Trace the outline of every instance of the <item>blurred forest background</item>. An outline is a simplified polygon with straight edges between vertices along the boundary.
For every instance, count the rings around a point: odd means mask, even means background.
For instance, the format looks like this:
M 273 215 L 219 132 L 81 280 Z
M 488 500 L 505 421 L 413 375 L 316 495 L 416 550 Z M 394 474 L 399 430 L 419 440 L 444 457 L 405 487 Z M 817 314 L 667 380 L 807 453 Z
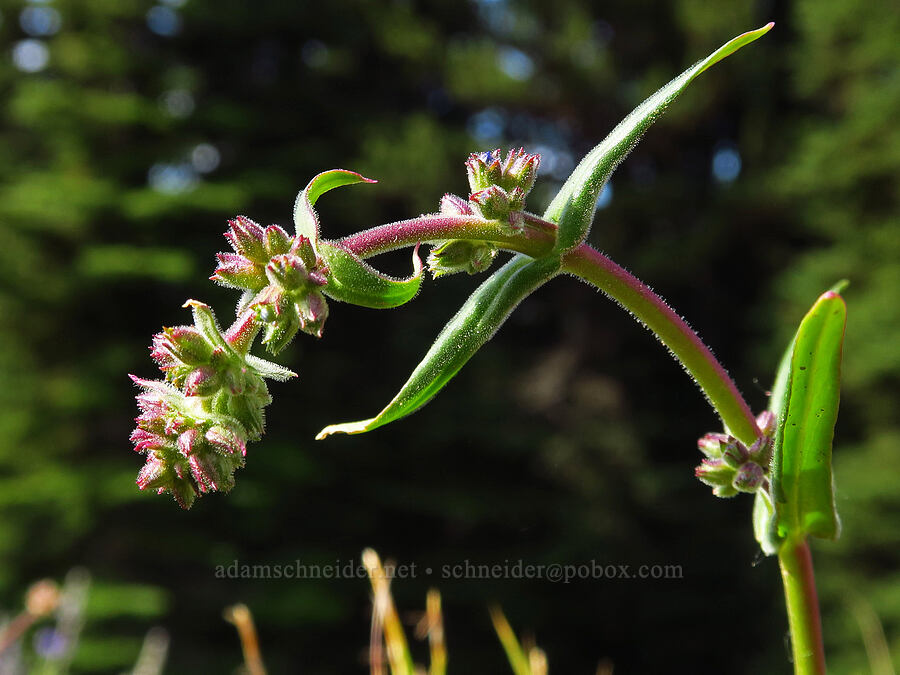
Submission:
M 273 385 L 267 437 L 252 446 L 232 494 L 207 496 L 185 513 L 169 498 L 139 493 L 133 481 L 142 462 L 127 441 L 136 409 L 127 373 L 157 377 L 146 347 L 159 327 L 189 322 L 184 299 L 201 298 L 226 317 L 236 295 L 207 282 L 229 216 L 288 224 L 295 193 L 317 172 L 341 166 L 380 180 L 321 201 L 324 235 L 332 237 L 436 209 L 442 192 L 467 190 L 463 162 L 470 151 L 522 144 L 545 157 L 529 209 L 540 213 L 573 164 L 644 97 L 734 35 L 776 20 L 772 33 L 701 76 L 618 169 L 600 203 L 590 241 L 657 289 L 706 338 L 756 409 L 762 409 L 779 356 L 804 312 L 835 280 L 850 278 L 843 395 L 834 450 L 842 539 L 814 544 L 830 669 L 837 674 L 869 672 L 865 646 L 876 615 L 900 661 L 900 302 L 900 39 L 900 4 L 846 0 L 614 2 L 485 0 L 283 2 L 279 0 L 0 0 L 0 607 L 14 615 L 30 582 L 83 567 L 93 578 L 73 672 L 120 672 L 133 664 L 147 628 L 162 625 L 172 637 L 168 673 L 231 672 L 242 659 L 233 627 L 222 621 L 222 607 L 243 600 L 255 613 L 265 660 L 273 673 L 361 673 L 369 637 L 367 581 L 217 580 L 216 565 L 355 562 L 364 547 L 422 567 L 464 562 L 678 564 L 685 578 L 665 581 L 402 580 L 392 585 L 401 611 L 420 609 L 431 585 L 443 592 L 451 672 L 502 673 L 508 669 L 487 617 L 488 602 L 500 603 L 516 629 L 536 636 L 556 673 L 590 673 L 605 658 L 621 673 L 670 671 L 675 663 L 695 673 L 788 673 L 782 593 L 775 559 L 760 559 L 751 532 L 749 497 L 718 501 L 693 476 L 697 437 L 719 425 L 699 392 L 653 338 L 610 302 L 570 278 L 559 279 L 528 300 L 433 404 L 412 418 L 365 436 L 312 441 L 322 425 L 370 416 L 389 400 L 477 280 L 463 275 L 433 283 L 404 308 L 381 313 L 334 303 L 323 341 L 301 335 L 279 360 L 300 373 L 300 382 Z M 54 647 L 45 636 L 26 639 L 25 660 Z M 408 264 L 405 253 L 376 263 L 399 274 Z

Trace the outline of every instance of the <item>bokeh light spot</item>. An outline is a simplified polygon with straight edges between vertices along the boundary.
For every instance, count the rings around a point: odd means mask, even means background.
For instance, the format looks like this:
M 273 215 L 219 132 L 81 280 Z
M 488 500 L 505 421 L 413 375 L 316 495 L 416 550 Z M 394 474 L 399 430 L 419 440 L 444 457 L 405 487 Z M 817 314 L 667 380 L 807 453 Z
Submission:
M 148 11 L 146 15 L 146 22 L 149 29 L 158 35 L 166 37 L 171 37 L 177 34 L 181 29 L 181 19 L 178 13 L 170 7 L 164 6 L 155 6 Z
M 49 61 L 49 50 L 46 45 L 42 41 L 34 39 L 26 39 L 18 42 L 14 45 L 12 54 L 14 64 L 19 70 L 32 73 L 41 71 L 46 67 Z

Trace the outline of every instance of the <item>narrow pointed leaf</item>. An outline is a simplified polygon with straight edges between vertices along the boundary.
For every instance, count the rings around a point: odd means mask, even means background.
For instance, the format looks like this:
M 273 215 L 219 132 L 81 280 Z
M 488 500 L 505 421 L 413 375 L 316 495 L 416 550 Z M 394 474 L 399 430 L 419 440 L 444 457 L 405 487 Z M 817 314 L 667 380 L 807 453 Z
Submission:
M 775 509 L 779 537 L 811 536 L 835 539 L 839 533 L 839 523 L 835 508 L 831 459 L 833 434 L 838 410 L 841 361 L 846 315 L 846 306 L 841 296 L 831 290 L 822 295 L 804 318 L 793 341 L 789 367 L 782 386 L 777 384 L 776 391 L 782 402 L 773 404 L 781 413 L 776 430 L 774 459 L 772 471 Z
M 581 243 L 587 236 L 593 219 L 597 198 L 614 170 L 633 148 L 641 137 L 691 81 L 708 68 L 768 32 L 774 24 L 770 23 L 761 28 L 736 37 L 674 79 L 643 102 L 631 113 L 597 146 L 582 160 L 554 198 L 544 214 L 544 218 L 558 224 L 560 229 L 555 250 L 565 251 Z
M 323 290 L 326 295 L 336 300 L 371 308 L 390 308 L 399 306 L 413 299 L 421 286 L 423 265 L 418 255 L 418 245 L 413 252 L 413 275 L 406 279 L 395 279 L 380 272 L 355 255 L 337 246 L 323 241 L 319 245 L 319 253 L 325 260 L 329 268 L 328 283 Z
M 295 201 L 293 215 L 297 234 L 306 237 L 315 245 L 319 237 L 319 224 L 317 215 L 313 207 L 320 196 L 326 192 L 335 188 L 362 182 L 373 183 L 378 181 L 364 177 L 356 172 L 340 169 L 334 169 L 320 173 L 314 177 L 298 195 Z
M 443 329 L 430 349 L 397 395 L 379 415 L 368 420 L 328 426 L 316 438 L 321 439 L 335 433 L 353 434 L 366 432 L 406 416 L 419 409 L 434 397 L 464 365 L 496 332 L 515 307 L 526 297 L 556 274 L 561 266 L 558 258 L 532 259 L 523 255 L 517 255 L 479 286 L 462 307 Z

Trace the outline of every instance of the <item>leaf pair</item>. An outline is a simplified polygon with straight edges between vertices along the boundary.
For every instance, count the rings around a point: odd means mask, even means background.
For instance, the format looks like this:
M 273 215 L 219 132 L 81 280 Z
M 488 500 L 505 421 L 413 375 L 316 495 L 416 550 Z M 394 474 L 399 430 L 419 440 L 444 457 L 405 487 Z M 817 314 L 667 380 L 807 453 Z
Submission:
M 514 257 L 479 287 L 446 326 L 396 397 L 374 418 L 326 427 L 316 438 L 321 439 L 335 433 L 363 433 L 408 415 L 425 405 L 493 335 L 521 300 L 559 272 L 561 254 L 583 243 L 587 236 L 594 216 L 596 200 L 613 171 L 636 144 L 644 133 L 691 81 L 709 67 L 768 32 L 771 24 L 736 37 L 677 77 L 641 104 L 584 158 L 556 195 L 543 217 L 558 225 L 558 237 L 553 250 L 545 257 L 533 259 L 520 255 Z M 308 188 L 308 194 L 313 200 L 321 193 Z M 305 218 L 304 206 L 298 198 L 301 216 Z
M 846 319 L 846 306 L 838 291 L 846 284 L 842 283 L 819 298 L 803 319 L 780 364 L 770 401 L 770 409 L 777 418 L 773 464 L 771 473 L 772 487 L 771 494 L 758 491 L 754 508 L 754 526 L 756 537 L 766 555 L 776 554 L 786 539 L 810 536 L 833 539 L 839 535 L 840 525 L 835 508 L 832 469 L 832 440 L 838 409 L 842 350 Z

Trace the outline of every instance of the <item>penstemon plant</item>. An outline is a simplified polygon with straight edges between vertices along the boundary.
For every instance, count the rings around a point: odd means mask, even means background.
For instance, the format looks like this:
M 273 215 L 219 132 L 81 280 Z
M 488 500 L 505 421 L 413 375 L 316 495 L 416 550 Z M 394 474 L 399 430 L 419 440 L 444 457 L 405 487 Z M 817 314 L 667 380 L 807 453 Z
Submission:
M 783 579 L 796 673 L 824 673 L 824 654 L 808 537 L 836 538 L 839 531 L 832 486 L 831 445 L 838 404 L 841 355 L 846 309 L 838 286 L 823 294 L 804 318 L 777 371 L 768 409 L 755 416 L 726 371 L 687 323 L 645 284 L 586 242 L 598 197 L 611 174 L 652 124 L 698 74 L 771 30 L 772 23 L 732 39 L 645 100 L 582 160 L 541 216 L 525 211 L 525 201 L 538 173 L 541 158 L 522 149 L 475 153 L 465 162 L 471 191 L 467 198 L 445 194 L 439 212 L 372 228 L 338 240 L 323 238 L 314 204 L 325 192 L 347 185 L 376 182 L 351 171 L 336 169 L 316 175 L 299 194 L 293 208 L 294 234 L 274 224 L 264 228 L 243 215 L 232 220 L 225 235 L 234 252 L 219 254 L 213 281 L 241 291 L 233 324 L 222 330 L 210 306 L 192 299 L 184 305 L 193 312 L 193 324 L 165 329 L 153 338 L 152 355 L 165 375 L 164 380 L 133 379 L 142 390 L 136 398 L 141 412 L 131 439 L 147 461 L 137 477 L 138 488 L 170 493 L 186 509 L 199 494 L 232 489 L 235 471 L 244 465 L 247 444 L 264 434 L 263 410 L 271 401 L 264 379 L 286 380 L 296 376 L 290 370 L 249 353 L 258 334 L 270 355 L 276 355 L 301 331 L 321 338 L 331 300 L 375 308 L 393 308 L 412 300 L 421 288 L 424 267 L 417 252 L 421 244 L 432 245 L 426 264 L 434 278 L 465 271 L 472 275 L 487 271 L 502 250 L 514 255 L 483 281 L 446 325 L 397 395 L 373 418 L 327 426 L 316 437 L 368 432 L 409 415 L 428 403 L 494 334 L 521 301 L 556 276 L 571 275 L 603 291 L 648 328 L 683 365 L 723 421 L 724 431 L 705 434 L 697 443 L 704 456 L 695 473 L 719 498 L 754 493 L 754 533 L 765 555 L 778 555 Z M 411 246 L 413 269 L 408 279 L 395 279 L 378 272 L 364 260 L 373 255 Z

